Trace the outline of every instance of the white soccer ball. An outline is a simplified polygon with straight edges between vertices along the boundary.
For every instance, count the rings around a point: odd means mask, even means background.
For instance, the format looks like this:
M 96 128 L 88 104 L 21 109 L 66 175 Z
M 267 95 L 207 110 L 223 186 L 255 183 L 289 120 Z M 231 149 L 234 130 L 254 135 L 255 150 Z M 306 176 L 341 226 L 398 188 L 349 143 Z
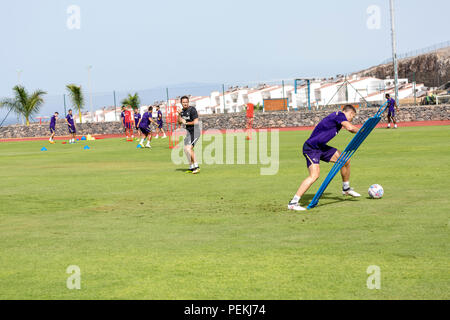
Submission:
M 382 198 L 384 194 L 384 190 L 382 186 L 377 184 L 371 185 L 368 191 L 369 196 L 373 199 L 380 199 Z

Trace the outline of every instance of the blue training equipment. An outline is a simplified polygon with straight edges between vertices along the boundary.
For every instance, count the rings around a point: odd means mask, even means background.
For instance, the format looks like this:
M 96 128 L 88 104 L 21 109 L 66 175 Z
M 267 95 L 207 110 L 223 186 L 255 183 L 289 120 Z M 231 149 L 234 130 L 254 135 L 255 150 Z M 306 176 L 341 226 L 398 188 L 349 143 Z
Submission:
M 89 146 L 85 146 L 84 149 L 85 150 L 90 150 L 90 147 Z
M 84 135 L 81 139 L 81 141 L 86 141 L 87 140 L 85 136 Z
M 375 115 L 367 120 L 349 144 L 336 162 L 335 164 L 307 208 L 309 210 L 315 208 L 326 189 L 336 175 L 355 153 L 368 136 L 378 124 L 380 122 L 382 114 L 383 114 L 387 107 L 387 102 L 380 107 Z
M 43 151 L 48 151 L 47 148 L 44 147 L 40 150 Z
M 141 145 L 137 145 L 137 149 L 141 149 L 143 147 Z

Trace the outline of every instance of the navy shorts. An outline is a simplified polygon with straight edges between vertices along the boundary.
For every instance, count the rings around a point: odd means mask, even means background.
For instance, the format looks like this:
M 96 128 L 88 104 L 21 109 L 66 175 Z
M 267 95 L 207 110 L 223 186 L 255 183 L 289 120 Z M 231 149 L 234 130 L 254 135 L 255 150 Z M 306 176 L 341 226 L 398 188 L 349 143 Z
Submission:
M 395 117 L 395 109 L 391 110 L 390 108 L 388 112 L 388 117 Z
M 149 135 L 151 132 L 152 131 L 148 128 L 139 127 L 140 131 L 145 135 Z
M 50 133 L 53 134 L 56 132 L 56 129 L 52 127 L 50 127 Z
M 76 132 L 76 128 L 71 126 L 69 126 L 68 129 L 69 129 L 69 133 L 71 134 L 75 134 Z
M 305 143 L 303 147 L 303 154 L 305 157 L 307 162 L 307 166 L 308 168 L 313 164 L 319 164 L 321 160 L 322 161 L 326 162 L 330 162 L 332 158 L 338 150 L 335 148 L 326 145 L 318 149 L 312 148 L 309 144 Z
M 158 123 L 158 128 L 161 129 L 163 128 L 163 122 L 158 122 L 157 125 Z

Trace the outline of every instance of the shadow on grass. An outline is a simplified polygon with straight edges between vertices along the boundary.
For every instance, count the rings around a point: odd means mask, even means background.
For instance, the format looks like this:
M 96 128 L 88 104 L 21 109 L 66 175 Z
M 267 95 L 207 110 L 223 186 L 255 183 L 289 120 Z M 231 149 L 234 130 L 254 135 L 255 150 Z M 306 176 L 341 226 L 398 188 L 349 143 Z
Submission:
M 352 197 L 346 197 L 341 195 L 341 196 L 335 194 L 331 195 L 331 193 L 324 193 L 319 201 L 319 203 L 316 208 L 322 207 L 333 204 L 345 201 L 357 201 L 357 199 Z M 302 197 L 301 202 L 304 207 L 307 207 L 312 200 L 314 198 L 315 194 L 309 194 Z M 336 201 L 331 201 L 323 204 L 323 200 L 334 200 Z

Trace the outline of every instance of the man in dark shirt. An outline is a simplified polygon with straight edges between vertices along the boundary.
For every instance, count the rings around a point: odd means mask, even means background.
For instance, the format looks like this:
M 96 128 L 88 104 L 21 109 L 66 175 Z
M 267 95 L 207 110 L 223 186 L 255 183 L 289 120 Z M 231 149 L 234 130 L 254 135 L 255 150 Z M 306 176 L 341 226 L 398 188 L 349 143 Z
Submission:
M 350 105 L 346 105 L 342 111 L 334 112 L 323 119 L 315 128 L 309 139 L 304 143 L 303 150 L 303 154 L 306 159 L 307 166 L 309 171 L 309 176 L 303 181 L 296 194 L 287 207 L 289 210 L 302 211 L 307 210 L 300 206 L 299 202 L 301 198 L 312 185 L 319 178 L 320 172 L 320 161 L 335 163 L 339 158 L 341 154 L 338 150 L 326 144 L 332 139 L 344 128 L 352 133 L 357 133 L 359 129 L 351 124 L 356 114 L 356 109 Z M 344 166 L 341 171 L 343 182 L 343 195 L 355 197 L 361 196 L 350 187 L 350 160 Z
M 185 145 L 184 150 L 190 164 L 190 171 L 194 174 L 198 174 L 200 171 L 200 169 L 195 156 L 194 148 L 199 139 L 201 135 L 199 123 L 199 119 L 198 114 L 196 108 L 189 105 L 189 97 L 185 96 L 181 98 L 182 110 L 179 114 L 178 123 L 186 125 L 187 135 L 185 139 Z
M 399 127 L 397 126 L 396 111 L 398 114 L 398 108 L 395 99 L 391 98 L 389 94 L 385 94 L 387 95 L 385 96 L 388 104 L 388 116 L 387 114 L 388 122 L 388 127 L 386 128 L 390 129 L 391 127 L 391 120 L 394 124 L 394 128 L 396 129 Z
M 67 115 L 65 120 L 68 125 L 69 135 L 70 135 L 69 144 L 73 144 L 77 142 L 75 142 L 76 136 L 76 129 L 72 111 L 72 109 L 71 108 L 68 112 L 68 115 Z
M 58 112 L 55 112 L 53 116 L 51 117 L 50 124 L 49 128 L 50 130 L 51 135 L 49 141 L 51 144 L 55 144 L 54 139 L 56 131 L 56 122 L 58 118 L 59 114 Z

